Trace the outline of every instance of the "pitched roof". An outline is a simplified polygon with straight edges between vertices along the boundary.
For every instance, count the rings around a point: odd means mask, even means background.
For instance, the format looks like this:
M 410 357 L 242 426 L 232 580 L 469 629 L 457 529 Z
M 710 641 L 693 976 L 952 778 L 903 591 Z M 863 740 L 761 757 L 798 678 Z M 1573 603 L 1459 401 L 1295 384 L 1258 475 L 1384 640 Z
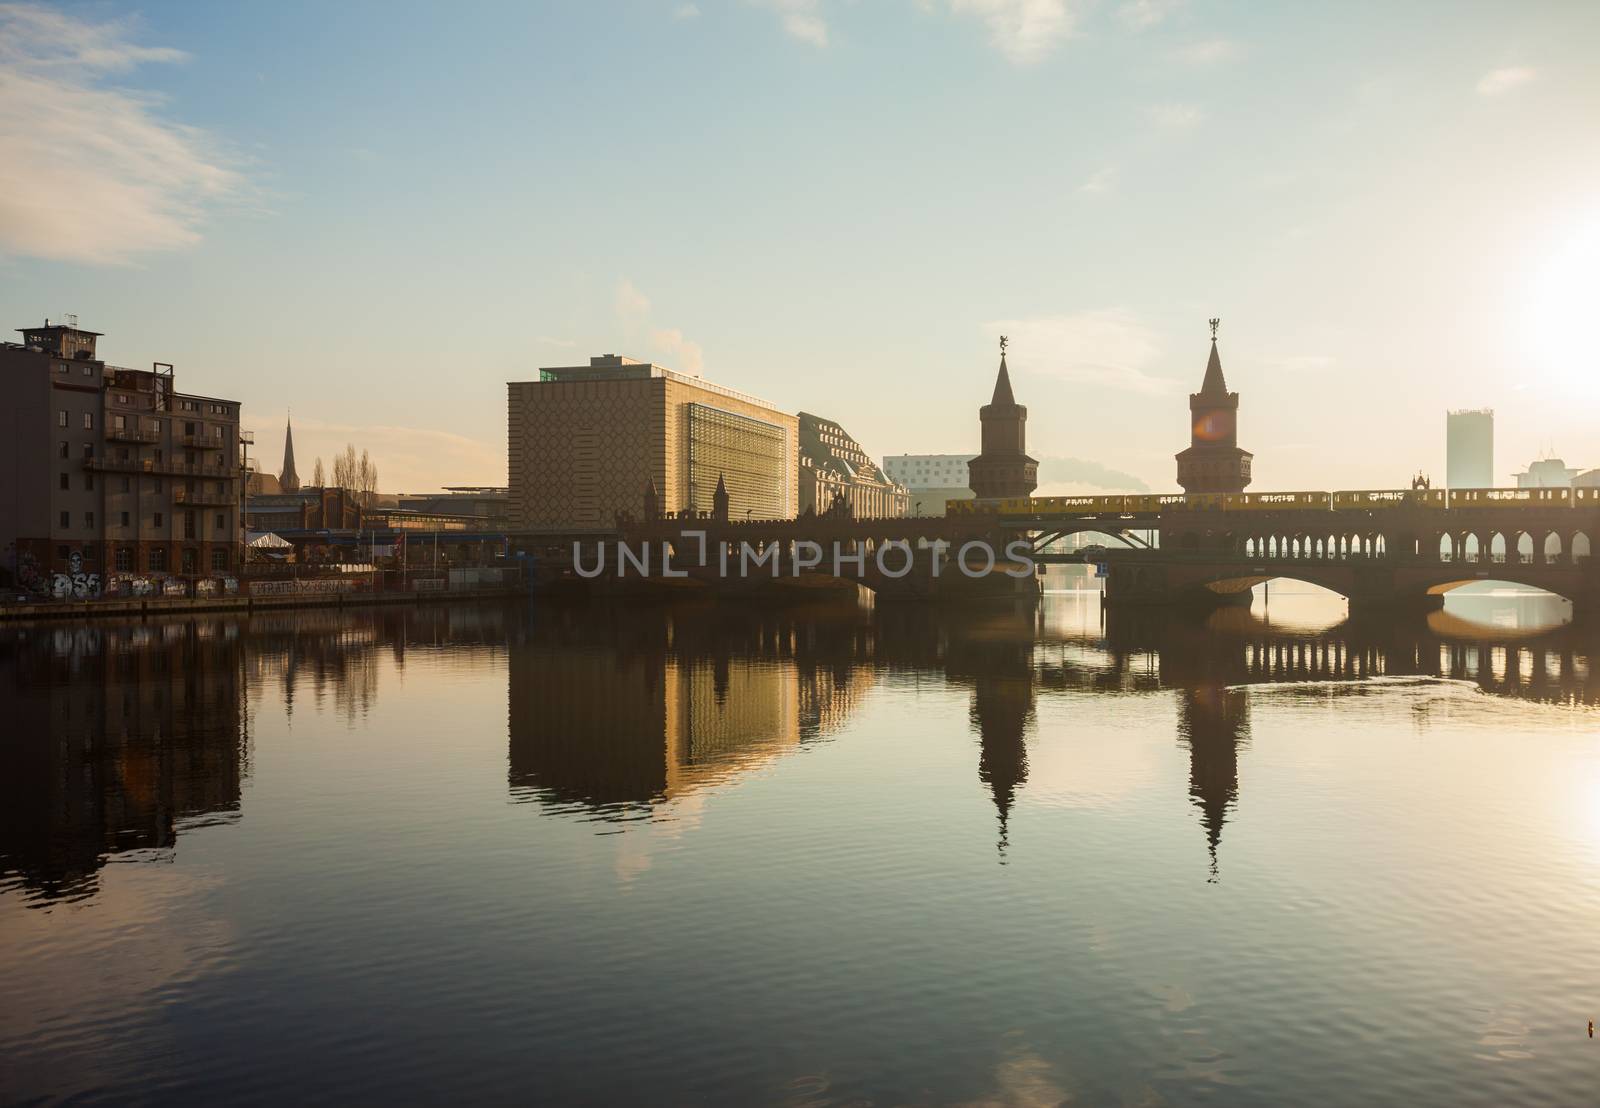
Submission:
M 991 403 L 993 405 L 1015 406 L 1015 402 L 1004 353 L 1003 352 Z
M 1227 394 L 1227 388 L 1221 365 L 1215 338 L 1213 339 L 1201 391 L 1202 394 Z

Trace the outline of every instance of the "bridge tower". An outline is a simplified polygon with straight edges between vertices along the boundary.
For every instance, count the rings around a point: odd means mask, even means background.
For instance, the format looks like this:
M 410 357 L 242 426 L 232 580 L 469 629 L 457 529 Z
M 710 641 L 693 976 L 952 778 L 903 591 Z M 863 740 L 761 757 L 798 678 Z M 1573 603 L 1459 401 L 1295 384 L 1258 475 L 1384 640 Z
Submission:
M 1176 455 L 1178 484 L 1189 493 L 1240 492 L 1251 482 L 1252 454 L 1239 448 L 1236 439 L 1236 421 L 1239 394 L 1227 390 L 1217 347 L 1218 318 L 1210 319 L 1212 342 L 1201 391 L 1190 395 L 1191 425 L 1191 446 Z
M 1008 340 L 1003 335 L 1000 339 L 1001 359 L 991 403 L 980 408 L 982 454 L 969 462 L 969 485 L 979 499 L 997 499 L 1029 496 L 1037 485 L 1037 462 L 1026 454 L 1025 440 L 1027 409 L 1015 402 L 1007 368 L 1005 352 Z

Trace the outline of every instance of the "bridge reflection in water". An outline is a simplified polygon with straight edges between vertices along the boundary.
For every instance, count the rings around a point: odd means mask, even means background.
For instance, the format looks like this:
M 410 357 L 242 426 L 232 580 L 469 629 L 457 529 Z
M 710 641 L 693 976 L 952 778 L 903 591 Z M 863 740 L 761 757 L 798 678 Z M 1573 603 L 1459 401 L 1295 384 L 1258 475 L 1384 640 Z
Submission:
M 1241 803 L 1239 767 L 1249 748 L 1252 700 L 1268 685 L 1290 696 L 1358 695 L 1373 678 L 1465 681 L 1488 695 L 1559 705 L 1596 705 L 1600 684 L 1590 671 L 1597 635 L 1581 624 L 1547 630 L 1470 624 L 1448 611 L 1394 618 L 1360 617 L 1319 629 L 1235 607 L 1202 614 L 1139 609 L 1106 612 L 1087 594 L 1034 605 L 827 607 L 762 611 L 732 606 L 430 609 L 194 619 L 0 633 L 0 707 L 10 732 L 0 746 L 0 887 L 20 886 L 33 903 L 94 896 L 100 868 L 115 856 L 158 859 L 172 854 L 187 828 L 246 818 L 243 784 L 252 772 L 251 716 L 274 701 L 290 714 L 309 696 L 316 710 L 355 722 L 384 695 L 384 681 L 418 651 L 435 652 L 459 665 L 506 665 L 509 787 L 513 799 L 604 823 L 650 819 L 839 734 L 881 685 L 931 681 L 966 698 L 977 782 L 994 807 L 999 861 L 1025 831 L 1019 821 L 1041 737 L 1041 705 L 1070 694 L 1175 698 L 1174 740 L 1188 755 L 1188 792 L 1215 876 L 1226 825 Z M 1506 600 L 1496 616 L 1519 616 Z
M 509 783 L 514 797 L 601 821 L 651 819 L 676 801 L 769 765 L 837 731 L 882 679 L 932 673 L 948 687 L 969 689 L 968 719 L 977 744 L 976 775 L 995 807 L 1000 862 L 1018 832 L 1016 808 L 1026 793 L 1040 700 L 1071 692 L 1176 697 L 1175 740 L 1189 755 L 1188 795 L 1206 842 L 1213 880 L 1224 830 L 1240 801 L 1239 761 L 1249 745 L 1252 687 L 1277 684 L 1287 693 L 1325 697 L 1360 693 L 1369 678 L 1456 679 L 1490 694 L 1554 704 L 1593 705 L 1600 695 L 1588 669 L 1592 638 L 1581 626 L 1541 630 L 1473 624 L 1446 612 L 1351 619 L 1326 628 L 1277 623 L 1241 607 L 1202 614 L 1152 610 L 1099 611 L 1098 605 L 1053 599 L 1040 609 L 1028 604 L 941 608 L 914 606 L 755 611 L 717 606 L 636 610 L 598 606 L 540 612 L 511 645 Z

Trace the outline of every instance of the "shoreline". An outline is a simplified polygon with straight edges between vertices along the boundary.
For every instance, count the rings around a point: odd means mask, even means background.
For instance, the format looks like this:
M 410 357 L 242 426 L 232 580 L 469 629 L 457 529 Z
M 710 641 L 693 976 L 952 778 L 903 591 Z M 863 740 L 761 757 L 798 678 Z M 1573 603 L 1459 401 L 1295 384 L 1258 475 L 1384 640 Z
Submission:
M 529 595 L 521 586 L 513 588 L 364 593 L 338 593 L 211 597 L 136 597 L 75 601 L 51 601 L 0 604 L 0 623 L 32 623 L 71 622 L 102 618 L 145 618 L 196 613 L 359 607 L 519 598 Z

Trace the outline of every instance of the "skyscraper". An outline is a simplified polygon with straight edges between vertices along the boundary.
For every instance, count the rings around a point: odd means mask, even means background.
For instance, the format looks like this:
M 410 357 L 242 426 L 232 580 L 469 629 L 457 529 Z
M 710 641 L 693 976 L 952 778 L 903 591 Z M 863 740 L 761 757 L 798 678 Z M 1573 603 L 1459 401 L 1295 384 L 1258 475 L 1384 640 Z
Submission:
M 1493 411 L 1489 409 L 1452 411 L 1447 413 L 1447 484 L 1450 489 L 1494 487 L 1493 470 Z

